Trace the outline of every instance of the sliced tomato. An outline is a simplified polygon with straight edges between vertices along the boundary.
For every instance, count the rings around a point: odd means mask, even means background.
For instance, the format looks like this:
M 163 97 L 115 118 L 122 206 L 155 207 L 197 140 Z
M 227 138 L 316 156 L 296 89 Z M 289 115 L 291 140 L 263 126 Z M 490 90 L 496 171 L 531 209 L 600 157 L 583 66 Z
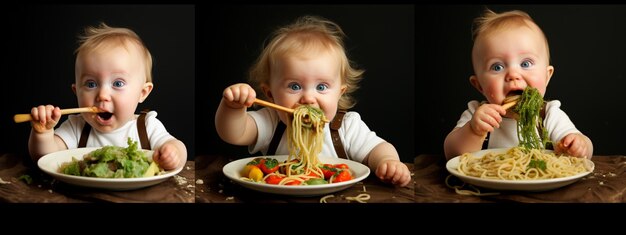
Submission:
M 346 164 L 340 163 L 342 164 L 337 164 L 333 165 L 334 168 L 345 169 L 349 169 L 348 165 Z
M 286 185 L 301 185 L 302 182 L 297 180 L 293 180 L 291 181 L 284 184 Z
M 265 180 L 266 183 L 269 184 L 276 184 L 276 185 L 280 183 L 284 178 L 284 177 L 273 174 L 274 175 L 269 175 Z

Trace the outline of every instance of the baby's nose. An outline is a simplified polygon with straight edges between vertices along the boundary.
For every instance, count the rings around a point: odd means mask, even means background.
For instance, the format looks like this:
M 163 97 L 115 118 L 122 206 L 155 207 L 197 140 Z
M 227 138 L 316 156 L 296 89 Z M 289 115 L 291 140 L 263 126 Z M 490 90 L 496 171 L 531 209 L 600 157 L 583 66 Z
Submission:
M 315 96 L 307 93 L 304 93 L 300 99 L 300 103 L 303 104 L 314 104 L 315 102 Z
M 109 101 L 110 99 L 110 93 L 109 89 L 104 88 L 100 88 L 98 91 L 97 101 Z

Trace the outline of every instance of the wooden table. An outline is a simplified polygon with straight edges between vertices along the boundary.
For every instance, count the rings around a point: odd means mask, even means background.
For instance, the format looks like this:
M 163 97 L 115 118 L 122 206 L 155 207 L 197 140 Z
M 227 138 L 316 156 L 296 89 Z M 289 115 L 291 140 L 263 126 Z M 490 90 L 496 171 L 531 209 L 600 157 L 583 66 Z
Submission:
M 497 192 L 501 194 L 493 196 L 473 196 L 459 195 L 452 189 L 446 186 L 445 179 L 449 174 L 445 167 L 445 158 L 440 155 L 420 155 L 414 159 L 415 174 L 414 178 L 416 182 L 415 189 L 415 202 L 457 203 L 461 202 L 472 203 L 495 202 L 512 202 L 571 203 L 594 203 L 617 202 L 626 202 L 626 197 L 624 193 L 626 189 L 626 156 L 596 156 L 592 157 L 595 167 L 594 172 L 574 183 L 557 189 L 540 192 L 510 191 L 504 191 L 484 190 L 484 192 Z
M 240 203 L 244 202 L 259 203 L 289 203 L 293 202 L 302 203 L 319 203 L 322 196 L 306 197 L 298 197 L 273 194 L 259 192 L 245 188 L 232 181 L 223 174 L 222 167 L 231 161 L 236 160 L 236 158 L 212 155 L 214 156 L 198 156 L 195 158 L 196 164 L 196 176 L 198 180 L 202 180 L 203 184 L 196 184 L 196 202 L 201 203 Z M 389 184 L 383 183 L 371 173 L 369 177 L 347 189 L 334 193 L 334 197 L 328 199 L 327 203 L 342 203 L 355 202 L 346 200 L 346 197 L 353 197 L 363 192 L 363 187 L 365 187 L 366 191 L 371 197 L 366 203 L 407 203 L 414 202 L 414 186 L 412 183 L 405 187 L 399 187 Z M 412 170 L 412 164 L 408 163 L 407 166 Z
M 30 203 L 60 203 L 107 202 L 158 203 L 162 202 L 193 203 L 195 200 L 195 161 L 189 161 L 180 173 L 157 185 L 139 189 L 127 191 L 114 191 L 76 186 L 64 183 L 57 180 L 42 171 L 32 162 L 28 156 L 19 156 L 15 154 L 0 154 L 0 178 L 3 180 L 0 183 L 0 202 L 4 202 L 19 203 L 23 202 Z M 24 180 L 19 178 L 24 175 L 29 175 L 33 181 L 29 184 Z

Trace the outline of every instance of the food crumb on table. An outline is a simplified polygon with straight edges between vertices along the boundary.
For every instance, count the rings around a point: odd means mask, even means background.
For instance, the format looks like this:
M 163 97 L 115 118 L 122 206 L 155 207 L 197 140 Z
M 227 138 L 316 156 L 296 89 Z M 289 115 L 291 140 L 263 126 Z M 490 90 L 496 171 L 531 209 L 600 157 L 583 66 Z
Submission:
M 12 182 L 4 181 L 1 177 L 0 179 L 0 184 L 9 184 Z
M 203 184 L 204 183 L 202 179 L 197 179 L 196 182 L 196 184 Z
M 174 175 L 174 179 L 175 179 L 178 185 L 183 185 L 187 183 L 187 179 L 184 177 L 178 175 Z

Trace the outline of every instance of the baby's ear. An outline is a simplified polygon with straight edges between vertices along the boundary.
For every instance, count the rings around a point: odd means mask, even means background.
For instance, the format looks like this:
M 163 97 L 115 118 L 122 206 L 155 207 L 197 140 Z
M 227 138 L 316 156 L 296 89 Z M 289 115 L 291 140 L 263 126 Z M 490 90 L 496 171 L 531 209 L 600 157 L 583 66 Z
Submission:
M 546 86 L 547 86 L 554 72 L 554 67 L 552 66 L 548 66 L 547 69 L 547 74 L 546 78 L 547 78 L 546 82 Z
M 473 76 L 470 76 L 469 80 L 473 87 L 474 86 L 481 94 L 483 91 L 483 90 L 478 79 L 475 75 L 471 75 Z
M 347 89 L 347 85 L 342 85 L 341 88 L 341 95 L 345 94 L 345 93 Z
M 269 87 L 267 84 L 263 84 L 262 83 L 261 88 L 264 94 L 269 100 L 273 102 L 273 96 Z
M 147 82 L 145 83 L 144 84 L 141 92 L 141 96 L 139 102 L 140 103 L 144 103 L 142 102 L 146 99 L 153 89 L 153 85 L 154 86 L 152 82 Z

